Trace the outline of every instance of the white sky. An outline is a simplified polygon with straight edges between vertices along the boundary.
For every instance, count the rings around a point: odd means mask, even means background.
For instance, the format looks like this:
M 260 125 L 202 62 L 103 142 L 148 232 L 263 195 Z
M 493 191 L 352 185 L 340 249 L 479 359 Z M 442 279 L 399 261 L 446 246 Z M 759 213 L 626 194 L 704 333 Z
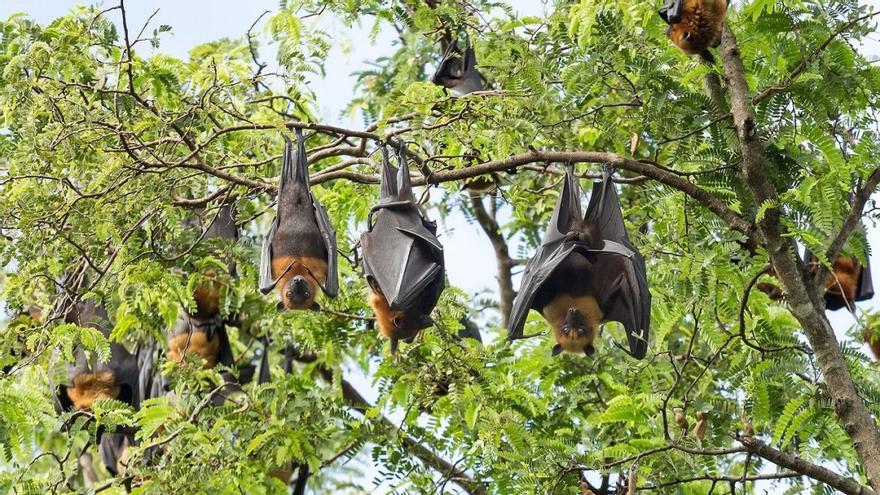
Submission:
M 149 16 L 159 9 L 150 26 L 172 25 L 172 32 L 162 36 L 160 51 L 180 57 L 187 57 L 190 49 L 199 44 L 224 37 L 235 38 L 242 37 L 250 26 L 263 11 L 278 9 L 278 0 L 202 0 L 198 1 L 176 0 L 129 0 L 126 5 L 130 28 L 136 32 Z M 355 79 L 350 74 L 367 67 L 364 61 L 378 57 L 397 36 L 389 28 L 379 34 L 375 47 L 368 38 L 369 25 L 350 31 L 326 19 L 321 21 L 321 26 L 331 31 L 335 43 L 326 63 L 326 79 L 313 81 L 312 89 L 318 97 L 319 107 L 325 122 L 356 128 L 363 127 L 359 116 L 344 116 L 342 111 L 352 95 Z M 490 244 L 478 226 L 468 224 L 459 212 L 446 220 L 442 240 L 446 253 L 448 275 L 451 283 L 473 294 L 485 289 L 495 291 L 495 258 Z M 46 23 L 66 13 L 78 1 L 70 0 L 0 0 L 0 19 L 14 12 L 25 12 L 41 23 Z M 869 230 L 869 242 L 875 248 L 872 263 L 875 284 L 880 293 L 880 231 L 875 227 Z M 844 311 L 830 312 L 830 319 L 840 337 L 853 324 L 853 317 Z M 515 0 L 516 9 L 526 15 L 540 15 L 544 8 L 542 0 Z M 880 58 L 880 43 L 875 35 L 866 45 L 866 52 Z M 880 295 L 872 301 L 859 304 L 863 309 L 880 307 Z M 264 47 L 263 60 L 271 60 L 274 55 Z M 880 0 L 871 0 L 870 4 L 880 7 Z M 376 398 L 374 392 L 366 394 L 368 399 Z M 116 2 L 102 2 L 105 7 Z

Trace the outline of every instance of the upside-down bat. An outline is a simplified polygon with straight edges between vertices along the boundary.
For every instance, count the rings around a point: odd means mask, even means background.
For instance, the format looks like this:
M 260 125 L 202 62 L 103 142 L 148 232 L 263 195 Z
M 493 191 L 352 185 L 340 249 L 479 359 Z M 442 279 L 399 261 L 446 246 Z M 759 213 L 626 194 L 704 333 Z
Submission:
M 285 139 L 281 174 L 277 198 L 277 212 L 263 244 L 260 273 L 260 291 L 267 294 L 277 287 L 281 298 L 279 309 L 320 309 L 315 300 L 319 287 L 328 297 L 335 297 L 338 292 L 337 267 L 337 253 L 335 233 L 325 209 L 311 193 L 308 172 L 308 163 L 301 129 L 296 128 L 297 148 L 295 154 L 291 142 Z
M 138 386 L 139 364 L 139 352 L 131 353 L 120 343 L 110 342 L 111 355 L 108 362 L 99 362 L 94 352 L 89 358 L 83 350 L 77 349 L 74 354 L 76 362 L 68 366 L 67 381 L 58 388 L 57 397 L 61 410 L 91 410 L 94 402 L 100 399 L 116 399 L 129 404 L 138 409 L 141 397 Z M 111 328 L 106 311 L 103 306 L 90 300 L 78 304 L 66 315 L 65 320 L 78 326 L 96 328 L 108 338 Z
M 437 303 L 445 284 L 445 274 L 443 249 L 436 236 L 436 223 L 428 220 L 415 202 L 405 152 L 401 147 L 397 155 L 399 170 L 388 161 L 387 151 L 383 148 L 383 158 L 379 202 L 370 212 L 367 231 L 361 237 L 364 269 L 371 291 L 369 302 L 376 316 L 380 332 L 391 341 L 392 352 L 396 351 L 398 340 L 411 342 L 419 331 L 432 325 L 430 314 Z
M 453 41 L 448 46 L 432 78 L 433 83 L 447 88 L 453 96 L 459 97 L 484 89 L 484 77 L 476 68 L 476 56 L 468 40 L 464 52 L 460 48 L 457 42 Z
M 826 310 L 837 310 L 843 308 L 854 308 L 854 303 L 871 299 L 874 294 L 871 273 L 869 264 L 864 266 L 854 257 L 840 255 L 834 260 L 831 270 L 826 277 L 825 284 L 826 290 L 825 294 Z M 818 268 L 818 259 L 811 253 L 807 252 L 806 257 L 811 269 Z
M 728 7 L 728 0 L 672 0 L 659 11 L 660 16 L 669 26 L 666 31 L 667 36 L 680 50 L 689 55 L 700 55 L 706 63 L 714 64 L 714 58 L 708 50 L 711 47 L 717 47 L 721 40 L 722 24 L 726 16 Z
M 213 368 L 218 362 L 230 367 L 234 361 L 225 327 L 226 323 L 220 313 L 222 284 L 217 278 L 218 274 L 211 269 L 203 273 L 210 281 L 199 284 L 192 294 L 196 305 L 194 312 L 188 313 L 181 311 L 177 321 L 169 333 L 167 341 L 167 358 L 175 362 L 182 362 L 187 352 L 195 353 L 205 360 L 205 368 Z M 238 231 L 235 219 L 235 208 L 233 203 L 224 204 L 205 232 L 203 239 L 225 239 L 233 242 L 238 239 Z M 230 264 L 229 271 L 233 276 L 236 268 Z
M 103 463 L 108 472 L 114 476 L 123 476 L 129 464 L 130 454 L 130 447 L 136 444 L 133 436 L 127 433 L 106 433 L 100 438 L 98 450 Z
M 540 311 L 553 329 L 557 343 L 553 349 L 554 356 L 564 351 L 592 355 L 601 324 L 607 321 L 618 321 L 625 327 L 631 356 L 642 359 L 647 351 L 651 302 L 644 259 L 628 239 L 617 193 L 611 179 L 611 169 L 606 168 L 602 181 L 595 182 L 586 214 L 582 216 L 579 183 L 570 164 L 567 168 L 562 190 L 540 248 L 526 265 L 519 292 L 514 302 L 508 326 L 509 340 L 523 338 L 523 328 L 529 309 Z

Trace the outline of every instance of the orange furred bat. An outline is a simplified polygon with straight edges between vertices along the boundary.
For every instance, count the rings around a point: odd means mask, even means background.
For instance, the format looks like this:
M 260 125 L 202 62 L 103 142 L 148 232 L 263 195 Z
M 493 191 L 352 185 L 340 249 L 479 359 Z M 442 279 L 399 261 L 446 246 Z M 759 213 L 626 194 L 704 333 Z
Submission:
M 700 55 L 706 63 L 714 64 L 714 59 L 708 49 L 719 45 L 721 40 L 722 24 L 725 19 L 728 8 L 728 0 L 672 0 L 672 2 L 660 10 L 660 15 L 669 25 L 665 35 L 679 48 L 688 55 Z

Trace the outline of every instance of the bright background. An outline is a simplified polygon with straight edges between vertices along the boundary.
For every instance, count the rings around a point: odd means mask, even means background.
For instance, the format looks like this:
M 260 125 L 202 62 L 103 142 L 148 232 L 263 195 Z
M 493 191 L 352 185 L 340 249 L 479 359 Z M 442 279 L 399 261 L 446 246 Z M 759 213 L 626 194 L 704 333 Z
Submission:
M 266 10 L 274 11 L 279 7 L 277 0 L 131 0 L 126 4 L 129 26 L 136 31 L 158 9 L 151 23 L 154 28 L 162 24 L 171 25 L 172 31 L 162 36 L 159 51 L 186 59 L 190 49 L 199 44 L 222 38 L 242 38 L 255 20 Z M 373 19 L 352 30 L 345 28 L 329 14 L 314 21 L 331 34 L 334 44 L 325 64 L 326 77 L 313 79 L 310 86 L 318 97 L 321 122 L 357 129 L 362 127 L 361 115 L 346 115 L 344 109 L 354 91 L 355 79 L 351 74 L 369 67 L 366 62 L 392 52 L 398 35 L 391 27 L 381 30 L 373 43 L 369 35 Z M 495 257 L 490 243 L 477 225 L 468 223 L 460 212 L 447 217 L 441 226 L 441 241 L 444 245 L 450 283 L 472 294 L 497 290 Z M 84 2 L 73 0 L 0 0 L 0 19 L 16 12 L 24 12 L 43 25 L 64 14 L 73 6 Z M 841 339 L 854 322 L 853 316 L 843 310 L 828 313 L 836 332 Z M 521 14 L 539 16 L 544 12 L 546 0 L 515 0 L 515 10 Z M 876 34 L 864 44 L 865 53 L 875 59 L 880 59 L 880 37 Z M 352 380 L 370 401 L 377 397 L 365 378 L 354 376 Z M 880 256 L 874 255 L 871 262 L 876 288 L 880 293 Z M 869 242 L 876 250 L 880 243 L 880 232 L 876 225 L 870 225 L 868 234 Z M 861 309 L 880 309 L 880 296 L 859 305 Z M 261 55 L 264 60 L 273 60 L 273 48 L 263 46 Z M 141 55 L 150 55 L 146 44 L 140 48 Z M 254 32 L 262 33 L 265 17 Z M 869 4 L 880 8 L 880 0 L 870 0 Z M 370 479 L 364 479 L 365 488 L 372 486 Z M 116 2 L 103 2 L 104 7 L 113 6 Z M 118 17 L 118 11 L 109 14 L 110 18 Z M 511 253 L 515 253 L 516 243 L 511 244 Z M 663 288 L 653 287 L 655 292 Z

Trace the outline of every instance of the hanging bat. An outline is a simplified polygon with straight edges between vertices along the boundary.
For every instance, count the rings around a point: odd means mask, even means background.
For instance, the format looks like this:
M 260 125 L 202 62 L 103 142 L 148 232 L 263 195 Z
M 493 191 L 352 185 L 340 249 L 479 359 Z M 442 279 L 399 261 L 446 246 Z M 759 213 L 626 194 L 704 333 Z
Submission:
M 825 282 L 826 290 L 825 294 L 826 310 L 838 310 L 842 308 L 854 308 L 854 303 L 871 299 L 874 294 L 870 266 L 861 264 L 857 258 L 848 256 L 838 256 L 833 262 L 831 270 L 827 276 Z M 817 257 L 808 251 L 805 256 L 811 268 L 816 270 L 819 262 Z
M 473 49 L 468 41 L 463 52 L 455 41 L 449 44 L 438 67 L 432 79 L 433 83 L 447 88 L 453 96 L 459 97 L 484 89 L 484 77 L 476 68 L 476 57 Z
M 659 15 L 669 26 L 666 31 L 666 35 L 680 50 L 689 55 L 700 55 L 704 61 L 710 64 L 714 64 L 714 58 L 709 51 L 709 47 L 717 47 L 721 40 L 722 24 L 726 17 L 728 6 L 728 0 L 672 0 L 659 11 Z
M 308 163 L 301 129 L 296 129 L 297 149 L 295 155 L 291 141 L 286 140 L 282 161 L 282 169 L 277 200 L 277 211 L 263 245 L 260 273 L 260 291 L 267 294 L 277 287 L 281 300 L 278 309 L 321 309 L 315 300 L 319 286 L 328 297 L 335 297 L 338 292 L 336 244 L 335 233 L 325 209 L 311 194 L 308 173 Z
M 606 168 L 602 181 L 595 182 L 586 214 L 581 216 L 580 191 L 578 180 L 568 165 L 562 191 L 540 248 L 527 264 L 509 319 L 508 336 L 510 340 L 523 338 L 523 328 L 529 309 L 538 310 L 553 328 L 557 343 L 553 349 L 553 356 L 564 351 L 592 355 L 601 324 L 606 321 L 618 321 L 625 327 L 631 356 L 641 359 L 646 355 L 650 320 L 651 296 L 648 289 L 644 259 L 629 240 L 624 224 L 617 192 L 611 180 L 611 169 Z
M 108 362 L 99 362 L 94 354 L 89 358 L 81 348 L 74 351 L 75 363 L 68 366 L 67 381 L 57 389 L 57 398 L 62 411 L 76 410 L 90 411 L 95 401 L 102 399 L 116 399 L 131 404 L 136 410 L 141 402 L 138 388 L 139 364 L 139 352 L 131 353 L 120 343 L 110 342 L 111 355 Z M 98 329 L 108 338 L 111 328 L 106 311 L 103 306 L 96 304 L 91 300 L 79 304 L 66 316 L 65 321 L 80 326 Z
M 432 325 L 430 314 L 437 303 L 445 285 L 445 275 L 443 249 L 436 236 L 436 223 L 428 220 L 415 202 L 405 152 L 402 148 L 397 154 L 399 170 L 388 161 L 387 151 L 383 148 L 383 164 L 381 178 L 379 203 L 371 210 L 368 221 L 368 231 L 362 234 L 361 241 L 365 274 L 371 290 L 369 302 L 376 316 L 380 332 L 391 341 L 391 350 L 395 353 L 399 339 L 410 343 L 419 331 Z
M 203 274 L 210 281 L 199 284 L 194 291 L 193 298 L 196 304 L 195 311 L 191 313 L 181 312 L 167 339 L 167 358 L 178 363 L 182 362 L 187 352 L 192 352 L 204 359 L 206 368 L 212 368 L 220 363 L 230 367 L 234 362 L 226 330 L 226 324 L 235 321 L 226 321 L 220 313 L 222 288 L 223 284 L 219 279 L 219 274 L 211 270 L 206 270 Z M 235 207 L 233 203 L 223 205 L 206 230 L 203 239 L 221 239 L 234 242 L 240 237 L 235 219 Z M 231 264 L 227 269 L 232 276 L 235 271 L 235 266 Z
M 101 436 L 98 449 L 103 463 L 108 472 L 114 476 L 124 476 L 129 463 L 130 455 L 130 447 L 135 444 L 134 437 L 126 433 L 107 433 Z

